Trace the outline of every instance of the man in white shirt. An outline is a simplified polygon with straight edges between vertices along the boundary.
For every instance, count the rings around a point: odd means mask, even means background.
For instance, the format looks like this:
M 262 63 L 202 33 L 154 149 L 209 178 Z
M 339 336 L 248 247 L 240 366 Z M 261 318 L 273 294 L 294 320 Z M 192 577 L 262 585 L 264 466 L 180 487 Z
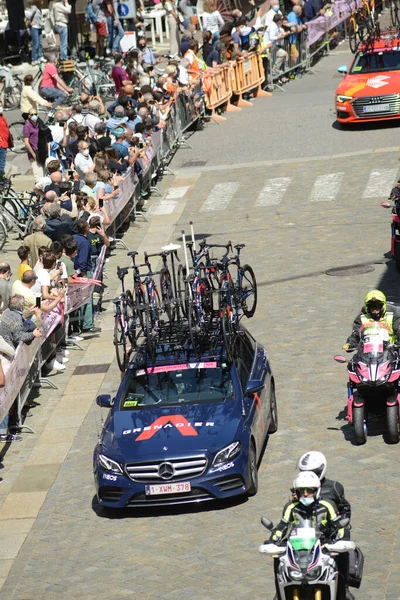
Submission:
M 290 32 L 285 32 L 282 28 L 282 18 L 279 14 L 275 14 L 272 23 L 266 30 L 268 40 L 272 43 L 271 56 L 272 68 L 273 72 L 279 72 L 284 62 L 288 61 L 288 55 L 282 46 L 283 46 L 283 38 L 290 34 Z
M 282 17 L 284 16 L 280 10 L 280 7 L 279 0 L 271 0 L 271 5 L 270 9 L 261 19 L 262 24 L 268 27 L 273 23 L 273 19 L 276 14 L 278 14 Z
M 96 134 L 95 127 L 96 124 L 102 122 L 99 116 L 100 106 L 97 100 L 91 100 L 88 105 L 89 111 L 84 118 L 83 124 L 89 128 L 89 132 L 91 137 L 92 137 Z
M 64 134 L 66 137 L 66 124 L 67 118 L 63 111 L 57 111 L 54 115 L 54 125 L 49 125 L 49 129 L 51 130 L 53 141 L 59 145 L 59 146 L 63 146 Z
M 80 180 L 84 181 L 85 177 L 85 174 L 94 170 L 94 164 L 92 159 L 89 154 L 88 143 L 85 141 L 80 141 L 78 145 L 79 151 L 74 160 L 75 169 L 79 176 Z

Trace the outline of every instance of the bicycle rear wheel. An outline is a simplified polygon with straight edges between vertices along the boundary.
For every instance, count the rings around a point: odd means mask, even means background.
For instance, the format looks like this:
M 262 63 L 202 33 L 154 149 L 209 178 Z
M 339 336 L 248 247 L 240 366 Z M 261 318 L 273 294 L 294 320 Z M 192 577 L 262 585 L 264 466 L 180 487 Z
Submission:
M 14 85 L 5 89 L 4 92 L 4 105 L 3 103 L 4 110 L 13 110 L 19 107 L 21 99 L 21 95 L 22 85 L 21 83 L 14 79 Z
M 10 148 L 11 151 L 17 154 L 22 154 L 26 152 L 24 141 L 23 130 L 25 123 L 24 121 L 17 121 L 10 124 L 9 127 L 10 132 L 13 138 L 14 144 L 13 148 Z
M 7 237 L 7 231 L 5 225 L 4 225 L 0 214 L 0 250 L 2 249 L 6 241 Z
M 257 303 L 257 287 L 255 275 L 253 269 L 248 265 L 244 265 L 241 271 L 241 296 L 240 300 L 242 309 L 244 314 L 247 318 L 251 318 L 254 314 L 256 309 Z
M 127 353 L 126 342 L 125 328 L 122 322 L 120 315 L 116 315 L 114 321 L 114 343 L 116 354 L 117 361 L 120 371 L 123 372 L 126 370 Z

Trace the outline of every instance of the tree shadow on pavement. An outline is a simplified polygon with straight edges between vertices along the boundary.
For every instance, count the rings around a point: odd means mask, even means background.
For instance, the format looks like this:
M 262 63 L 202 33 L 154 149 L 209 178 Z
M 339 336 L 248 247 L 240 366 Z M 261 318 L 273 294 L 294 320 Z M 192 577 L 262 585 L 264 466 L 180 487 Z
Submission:
M 168 517 L 186 514 L 191 514 L 223 510 L 238 506 L 247 502 L 248 498 L 245 496 L 239 496 L 225 500 L 212 500 L 199 503 L 195 503 L 180 505 L 161 506 L 145 508 L 126 508 L 122 509 L 105 507 L 100 505 L 95 494 L 92 500 L 92 509 L 98 517 L 112 520 L 123 519 L 132 519 L 161 517 L 168 516 Z

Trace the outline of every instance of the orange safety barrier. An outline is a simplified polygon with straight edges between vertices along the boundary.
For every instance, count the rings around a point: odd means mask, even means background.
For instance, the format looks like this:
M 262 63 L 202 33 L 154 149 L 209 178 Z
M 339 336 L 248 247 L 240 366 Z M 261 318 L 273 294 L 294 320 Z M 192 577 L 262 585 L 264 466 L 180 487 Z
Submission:
M 238 106 L 252 106 L 252 103 L 243 99 L 243 94 L 252 91 L 255 96 L 272 96 L 269 92 L 262 90 L 262 84 L 265 80 L 265 75 L 262 63 L 262 59 L 259 53 L 253 52 L 249 54 L 248 58 L 238 61 L 234 64 L 231 82 L 233 94 L 239 96 Z
M 215 114 L 215 109 L 226 103 L 228 103 L 232 95 L 230 76 L 230 66 L 221 67 L 218 72 L 210 73 L 205 72 L 203 76 L 203 88 L 205 92 L 206 107 L 211 111 L 212 118 L 216 120 L 226 120 L 225 118 Z

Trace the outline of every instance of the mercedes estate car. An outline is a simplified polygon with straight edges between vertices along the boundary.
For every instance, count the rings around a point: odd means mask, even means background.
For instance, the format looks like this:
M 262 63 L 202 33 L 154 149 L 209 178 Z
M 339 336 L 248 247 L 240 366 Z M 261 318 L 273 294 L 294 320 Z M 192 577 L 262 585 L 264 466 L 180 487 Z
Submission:
M 99 441 L 94 450 L 94 473 L 98 502 L 105 507 L 143 507 L 200 502 L 228 498 L 239 495 L 255 495 L 258 487 L 258 468 L 269 435 L 277 430 L 278 422 L 274 379 L 266 351 L 243 327 L 235 342 L 236 358 L 229 362 L 222 348 L 195 356 L 188 352 L 178 355 L 165 350 L 157 354 L 157 360 L 149 364 L 139 350 L 126 372 L 114 399 L 107 395 L 97 396 L 98 406 L 110 408 Z

